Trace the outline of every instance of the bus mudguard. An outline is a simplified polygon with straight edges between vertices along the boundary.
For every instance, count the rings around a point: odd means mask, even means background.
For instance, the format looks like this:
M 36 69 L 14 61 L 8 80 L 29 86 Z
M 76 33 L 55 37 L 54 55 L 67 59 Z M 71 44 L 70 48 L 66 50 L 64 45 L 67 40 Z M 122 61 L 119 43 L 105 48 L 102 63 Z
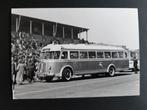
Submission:
M 107 72 L 109 72 L 109 68 L 112 66 L 113 66 L 115 70 L 116 68 L 114 64 L 109 64 L 107 68 Z
M 71 65 L 66 65 L 62 67 L 60 71 L 59 75 L 61 78 L 63 70 L 68 67 L 71 68 L 71 69 L 73 73 L 73 69 Z

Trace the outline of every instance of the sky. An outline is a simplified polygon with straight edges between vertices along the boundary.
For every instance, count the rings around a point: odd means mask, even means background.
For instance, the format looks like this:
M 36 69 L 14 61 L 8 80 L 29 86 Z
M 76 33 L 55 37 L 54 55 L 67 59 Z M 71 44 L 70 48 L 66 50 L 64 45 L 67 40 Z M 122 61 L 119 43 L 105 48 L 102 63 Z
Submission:
M 127 48 L 132 49 L 139 49 L 139 32 L 138 13 L 138 9 L 136 8 L 13 8 L 10 13 L 17 14 L 18 14 L 26 16 L 33 17 L 45 20 L 57 22 L 72 25 L 89 29 L 88 34 L 88 41 L 98 43 L 103 43 L 115 45 L 125 45 Z M 86 33 L 82 33 L 81 37 L 86 38 Z

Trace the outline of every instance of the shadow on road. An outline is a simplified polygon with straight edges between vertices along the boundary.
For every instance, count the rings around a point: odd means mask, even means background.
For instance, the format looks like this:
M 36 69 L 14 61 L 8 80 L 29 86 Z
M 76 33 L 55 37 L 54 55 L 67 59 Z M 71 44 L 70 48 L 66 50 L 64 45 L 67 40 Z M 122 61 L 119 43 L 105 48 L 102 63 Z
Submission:
M 90 79 L 103 78 L 111 78 L 104 73 L 102 74 L 97 74 L 97 76 L 90 76 L 92 75 L 83 77 L 75 78 L 71 79 L 71 81 L 80 80 L 86 80 Z M 131 75 L 133 73 L 122 73 L 124 74 L 120 73 L 122 74 L 116 74 L 114 77 L 122 76 L 127 75 Z
M 70 80 L 71 81 L 84 80 L 94 79 L 99 78 L 111 78 L 104 73 L 100 73 L 102 74 L 98 74 L 93 76 L 89 75 L 85 75 L 84 77 L 80 76 L 75 77 Z M 135 73 L 133 72 L 120 72 L 122 73 L 118 72 L 120 73 L 116 73 L 114 77 L 120 77 L 126 75 L 131 75 Z M 44 83 L 49 83 L 62 82 L 66 82 L 68 81 L 64 81 L 60 79 L 56 80 L 55 80 L 48 82 L 44 81 Z

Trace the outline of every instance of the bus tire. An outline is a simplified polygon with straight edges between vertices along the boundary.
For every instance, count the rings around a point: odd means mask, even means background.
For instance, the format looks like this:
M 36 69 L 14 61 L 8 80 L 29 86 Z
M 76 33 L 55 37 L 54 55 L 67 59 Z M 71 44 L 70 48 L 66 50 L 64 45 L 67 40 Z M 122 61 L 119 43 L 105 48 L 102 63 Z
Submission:
M 112 66 L 110 66 L 108 71 L 108 75 L 111 77 L 113 77 L 115 74 L 115 68 Z
M 69 81 L 71 79 L 72 73 L 71 69 L 69 68 L 65 68 L 62 73 L 62 79 L 65 81 Z
M 53 81 L 51 80 L 55 77 L 51 76 L 47 76 L 44 78 L 46 82 L 48 82 Z

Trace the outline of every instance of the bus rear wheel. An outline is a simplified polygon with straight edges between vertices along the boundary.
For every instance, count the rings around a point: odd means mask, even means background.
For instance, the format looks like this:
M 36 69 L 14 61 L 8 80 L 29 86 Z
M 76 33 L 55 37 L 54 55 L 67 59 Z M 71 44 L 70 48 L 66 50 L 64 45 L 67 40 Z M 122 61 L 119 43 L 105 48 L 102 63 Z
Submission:
M 70 69 L 69 68 L 65 68 L 62 73 L 62 79 L 66 81 L 69 81 L 71 79 L 72 73 Z
M 112 77 L 115 75 L 115 69 L 112 65 L 109 69 L 108 74 L 111 78 Z

